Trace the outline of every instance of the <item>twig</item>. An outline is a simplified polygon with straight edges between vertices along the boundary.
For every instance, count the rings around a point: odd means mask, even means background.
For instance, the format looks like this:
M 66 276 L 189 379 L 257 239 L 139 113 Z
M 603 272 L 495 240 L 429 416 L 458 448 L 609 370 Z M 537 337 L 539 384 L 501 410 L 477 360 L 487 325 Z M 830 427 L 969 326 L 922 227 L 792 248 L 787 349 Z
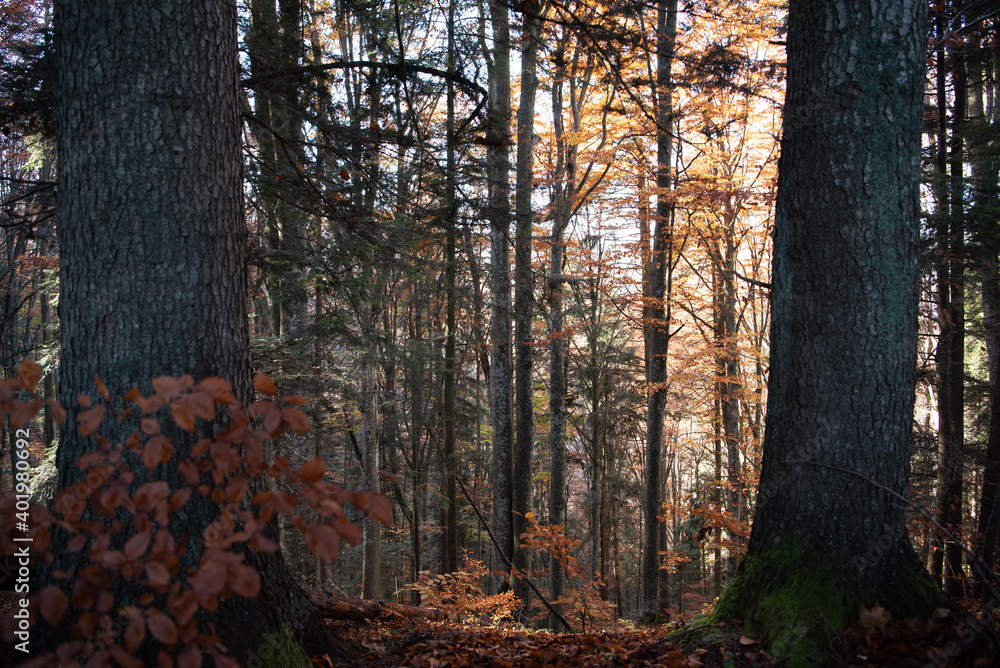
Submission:
M 503 552 L 492 532 L 475 503 L 471 498 L 460 478 L 456 475 L 456 481 L 459 485 L 463 494 L 469 502 L 497 550 L 497 552 L 511 570 L 513 575 L 521 579 L 530 586 L 543 604 L 566 628 L 568 632 L 574 633 L 573 628 L 558 611 L 544 596 L 531 579 L 525 576 L 516 569 L 512 563 Z
M 500 556 L 510 569 L 513 575 L 523 580 L 535 593 L 541 602 L 565 627 L 570 633 L 574 633 L 573 628 L 559 612 L 545 597 L 531 579 L 520 573 L 504 553 L 488 524 L 468 492 L 460 476 L 456 475 L 455 479 L 465 497 L 469 502 Z M 436 436 L 429 426 L 425 425 L 436 446 L 438 445 Z
M 845 658 L 850 659 L 850 655 L 845 644 L 837 630 L 830 621 L 821 608 L 816 607 L 816 610 L 823 618 L 827 623 L 844 652 Z

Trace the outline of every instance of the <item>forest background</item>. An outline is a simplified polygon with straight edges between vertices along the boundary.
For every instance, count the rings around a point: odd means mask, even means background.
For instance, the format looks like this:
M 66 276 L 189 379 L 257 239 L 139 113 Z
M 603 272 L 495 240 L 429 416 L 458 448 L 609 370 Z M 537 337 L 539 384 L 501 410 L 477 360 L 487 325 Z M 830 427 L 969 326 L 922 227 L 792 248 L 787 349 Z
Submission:
M 784 70 L 784 11 L 781 2 L 590 3 L 340 3 L 254 0 L 239 4 L 245 209 L 251 269 L 248 290 L 254 369 L 268 373 L 282 394 L 307 397 L 313 432 L 278 440 L 274 450 L 298 466 L 319 455 L 342 488 L 383 491 L 392 499 L 392 526 L 352 515 L 364 528 L 362 543 L 321 561 L 293 531 L 282 531 L 282 552 L 302 584 L 310 588 L 419 603 L 442 572 L 493 572 L 485 591 L 503 590 L 509 560 L 587 627 L 642 615 L 686 617 L 709 609 L 740 563 L 753 514 L 767 392 L 770 262 Z M 991 411 L 1000 344 L 996 224 L 996 11 L 986 2 L 966 7 L 939 1 L 932 5 L 925 135 L 919 374 L 909 497 L 934 510 L 945 527 L 995 563 L 1000 426 Z M 24 0 L 0 8 L 0 38 L 5 74 L 0 85 L 0 224 L 0 361 L 11 377 L 25 356 L 44 368 L 43 398 L 54 397 L 60 358 L 59 251 L 53 224 L 57 181 L 49 4 Z M 952 596 L 972 589 L 962 549 L 914 513 L 909 528 L 919 555 Z M 40 501 L 52 495 L 58 435 L 46 410 L 32 433 Z M 3 430 L 4 492 L 13 489 L 15 433 Z M 516 576 L 511 591 L 543 613 Z M 497 548 L 476 515 L 488 516 Z

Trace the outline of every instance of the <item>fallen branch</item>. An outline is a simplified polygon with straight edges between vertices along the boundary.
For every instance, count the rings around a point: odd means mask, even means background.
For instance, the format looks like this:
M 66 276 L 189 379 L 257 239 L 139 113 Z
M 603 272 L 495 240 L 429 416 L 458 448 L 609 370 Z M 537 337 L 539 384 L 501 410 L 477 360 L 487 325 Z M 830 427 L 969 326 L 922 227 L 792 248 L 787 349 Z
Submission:
M 327 619 L 363 622 L 371 621 L 387 614 L 394 614 L 405 617 L 420 618 L 438 621 L 447 619 L 446 613 L 436 608 L 390 603 L 389 604 L 379 601 L 367 601 L 347 598 L 322 601 L 316 602 L 318 612 L 321 618 Z

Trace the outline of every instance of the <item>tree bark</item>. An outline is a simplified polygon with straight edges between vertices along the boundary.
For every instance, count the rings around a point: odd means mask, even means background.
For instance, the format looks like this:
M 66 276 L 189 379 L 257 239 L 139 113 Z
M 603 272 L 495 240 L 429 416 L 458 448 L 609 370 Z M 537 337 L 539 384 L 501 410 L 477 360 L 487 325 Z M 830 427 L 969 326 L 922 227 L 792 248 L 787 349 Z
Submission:
M 563 96 L 566 74 L 564 65 L 567 36 L 565 32 L 558 39 L 554 54 L 555 67 L 551 92 L 556 151 L 552 204 L 553 220 L 550 238 L 550 263 L 548 283 L 549 333 L 549 401 L 550 423 L 549 442 L 550 458 L 549 525 L 566 527 L 566 361 L 566 343 L 564 334 L 563 293 L 562 269 L 564 262 L 564 232 L 568 222 L 566 163 L 566 146 L 564 141 Z M 559 560 L 550 555 L 550 591 L 553 604 L 561 613 L 560 601 L 565 591 L 565 569 Z M 555 615 L 549 615 L 549 628 L 559 632 L 565 630 Z
M 897 618 L 927 615 L 944 599 L 918 562 L 907 536 L 899 496 L 906 492 L 916 364 L 920 152 L 925 64 L 925 4 L 916 0 L 884 0 L 847 6 L 836 0 L 791 0 L 788 23 L 788 73 L 775 225 L 770 381 L 760 486 L 748 554 L 716 607 L 714 619 L 738 618 L 766 639 L 776 660 L 828 666 L 838 662 L 829 635 L 844 628 L 859 606 L 881 604 Z
M 532 510 L 532 458 L 535 437 L 533 364 L 532 357 L 534 302 L 532 267 L 532 245 L 533 215 L 532 206 L 535 97 L 538 83 L 536 73 L 541 19 L 537 0 L 532 0 L 523 6 L 524 31 L 521 52 L 520 98 L 517 116 L 517 143 L 515 189 L 515 259 L 514 280 L 516 434 L 513 461 L 513 539 L 515 545 L 513 563 L 520 571 L 528 568 L 528 553 L 520 548 L 520 537 L 527 529 L 528 524 L 525 515 Z M 530 589 L 517 581 L 515 592 L 526 604 L 530 597 Z
M 491 238 L 490 284 L 493 301 L 491 324 L 490 410 L 493 429 L 493 444 L 491 474 L 493 489 L 492 530 L 507 561 L 512 558 L 514 547 L 511 513 L 512 509 L 512 461 L 513 433 L 511 395 L 512 373 L 511 340 L 510 237 L 511 220 L 508 152 L 510 143 L 511 110 L 509 14 L 507 5 L 497 0 L 489 1 L 494 46 L 489 76 L 489 93 L 487 168 Z M 502 572 L 507 570 L 504 558 L 496 558 L 493 570 Z M 503 587 L 504 576 L 498 576 L 494 589 Z
M 644 308 L 644 335 L 648 349 L 646 353 L 647 409 L 647 423 L 644 483 L 640 618 L 650 623 L 660 615 L 658 603 L 659 563 L 658 551 L 662 497 L 660 477 L 666 400 L 667 360 L 669 341 L 669 297 L 667 289 L 667 276 L 673 261 L 672 208 L 669 192 L 672 188 L 672 133 L 673 115 L 671 73 L 677 28 L 677 0 L 660 0 L 658 5 L 657 34 L 656 120 L 657 124 L 657 198 L 649 276 L 649 299 Z
M 60 172 L 57 231 L 60 251 L 60 317 L 62 340 L 59 398 L 69 415 L 62 432 L 58 457 L 60 490 L 82 479 L 76 460 L 96 445 L 77 431 L 78 394 L 94 394 L 94 374 L 104 379 L 110 392 L 110 414 L 123 408 L 121 397 L 133 386 L 150 395 L 152 378 L 162 375 L 220 376 L 230 380 L 240 401 L 251 400 L 248 324 L 246 230 L 242 214 L 241 146 L 236 6 L 233 2 L 176 0 L 155 5 L 136 1 L 107 3 L 61 0 L 53 6 L 59 77 L 58 161 Z M 292 583 L 279 555 L 250 557 L 263 578 L 261 595 L 205 614 L 231 652 L 242 659 L 266 644 L 281 643 L 291 664 L 308 665 L 306 655 L 287 640 L 322 624 L 312 606 Z M 168 529 L 176 536 L 200 536 L 218 508 L 194 500 L 185 518 L 175 517 Z M 176 449 L 175 459 L 158 467 L 156 477 L 177 489 L 186 485 L 174 464 L 192 446 L 190 436 L 167 427 Z M 53 541 L 54 568 L 74 572 L 84 565 L 84 555 L 64 550 L 65 534 L 57 531 Z M 130 425 L 109 419 L 100 426 L 102 435 L 114 442 L 131 431 Z M 200 551 L 197 541 L 189 541 L 180 571 L 197 563 Z M 151 474 L 139 464 L 134 485 L 149 481 Z M 51 644 L 66 638 L 58 633 L 48 638 Z

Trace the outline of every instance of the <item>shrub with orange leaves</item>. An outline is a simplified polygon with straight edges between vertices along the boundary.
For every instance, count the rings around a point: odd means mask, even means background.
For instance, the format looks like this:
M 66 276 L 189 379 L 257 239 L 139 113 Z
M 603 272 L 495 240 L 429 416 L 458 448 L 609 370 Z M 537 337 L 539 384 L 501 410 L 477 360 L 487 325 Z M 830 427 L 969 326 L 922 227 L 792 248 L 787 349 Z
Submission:
M 580 627 L 583 632 L 616 628 L 618 621 L 614 605 L 602 599 L 599 592 L 603 582 L 599 579 L 588 579 L 579 567 L 574 552 L 582 541 L 567 537 L 562 525 L 540 525 L 535 521 L 533 513 L 524 514 L 529 523 L 526 532 L 521 535 L 522 546 L 534 550 L 541 555 L 547 554 L 561 563 L 567 580 L 566 594 L 550 603 L 559 607 L 568 621 L 574 617 L 580 620 Z M 544 610 L 537 615 L 535 619 L 543 619 L 548 615 L 548 611 Z M 545 563 L 549 560 L 543 558 L 538 561 Z
M 482 584 L 491 573 L 482 562 L 466 557 L 459 571 L 431 576 L 429 571 L 421 571 L 417 581 L 402 588 L 399 593 L 414 591 L 420 593 L 422 605 L 436 608 L 446 614 L 449 619 L 456 621 L 474 618 L 480 623 L 496 626 L 513 620 L 514 614 L 521 606 L 521 602 L 510 590 L 494 595 L 485 595 Z
M 55 627 L 70 622 L 70 638 L 52 654 L 37 658 L 29 665 L 117 665 L 142 668 L 137 656 L 158 654 L 161 665 L 200 666 L 209 655 L 217 666 L 237 666 L 214 636 L 199 628 L 198 611 L 216 611 L 220 601 L 236 596 L 251 598 L 260 593 L 260 575 L 244 561 L 244 550 L 272 552 L 279 548 L 264 531 L 276 513 L 284 514 L 305 534 L 307 546 L 325 560 L 336 559 L 342 540 L 356 545 L 362 534 L 344 513 L 348 503 L 381 522 L 391 523 L 391 508 L 385 495 L 347 491 L 324 480 L 327 468 L 319 456 L 295 469 L 284 458 L 265 461 L 264 442 L 290 429 L 301 434 L 311 429 L 299 396 L 278 398 L 275 386 L 265 375 L 255 378 L 255 388 L 268 397 L 245 408 L 238 403 L 227 380 L 211 377 L 197 383 L 190 376 L 154 378 L 152 395 L 144 398 L 135 387 L 124 396 L 132 405 L 117 416 L 118 420 L 136 419 L 138 428 L 121 443 L 112 443 L 98 433 L 108 406 L 81 394 L 78 430 L 96 441 L 96 449 L 80 457 L 75 464 L 85 474 L 82 480 L 60 491 L 50 508 L 20 501 L 13 494 L 0 504 L 0 554 L 9 555 L 28 543 L 33 557 L 52 563 L 50 531 L 59 526 L 70 534 L 66 549 L 84 556 L 80 569 L 53 573 L 64 585 L 49 585 L 30 600 L 32 625 L 40 617 Z M 12 397 L 16 389 L 32 393 L 42 373 L 33 362 L 21 363 L 17 379 L 0 380 L 0 407 L 17 427 L 35 417 L 42 403 L 36 398 L 23 402 Z M 145 466 L 151 473 L 176 457 L 174 444 L 163 429 L 166 419 L 197 438 L 198 419 L 210 426 L 176 467 L 184 482 L 177 484 L 155 479 L 139 485 L 133 466 Z M 199 497 L 219 507 L 200 538 L 173 536 L 170 523 Z M 247 500 L 252 481 L 265 478 L 284 478 L 297 493 L 258 491 Z M 13 643 L 19 630 L 14 609 L 1 621 L 5 641 Z M 201 555 L 195 568 L 181 569 L 181 560 L 194 540 L 200 543 Z M 126 586 L 133 595 L 127 605 L 120 605 L 112 593 Z M 101 378 L 94 378 L 98 393 L 105 403 L 111 399 Z M 65 420 L 66 413 L 55 403 L 51 404 L 58 421 Z M 227 418 L 224 428 L 214 429 L 220 410 Z M 313 511 L 307 521 L 298 509 L 305 506 Z

